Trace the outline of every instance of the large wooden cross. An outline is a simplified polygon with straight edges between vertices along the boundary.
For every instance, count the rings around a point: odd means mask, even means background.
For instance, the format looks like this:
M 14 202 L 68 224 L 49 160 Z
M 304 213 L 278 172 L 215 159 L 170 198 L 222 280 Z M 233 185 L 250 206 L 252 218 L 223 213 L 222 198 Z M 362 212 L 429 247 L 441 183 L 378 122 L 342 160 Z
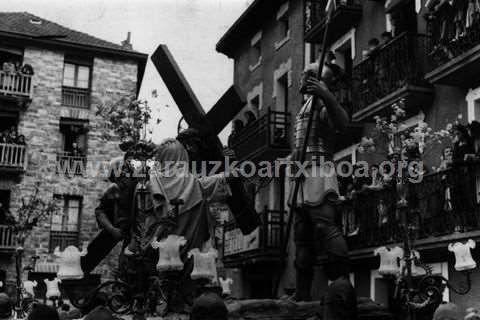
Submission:
M 151 57 L 151 59 L 163 80 L 189 127 L 196 129 L 203 134 L 212 134 L 216 137 L 218 144 L 220 141 L 217 136 L 227 125 L 241 110 L 245 103 L 242 99 L 236 87 L 232 85 L 209 111 L 207 114 L 204 110 L 166 45 L 160 44 Z
M 196 160 L 209 160 L 223 158 L 223 149 L 218 135 L 226 126 L 241 110 L 245 103 L 242 99 L 236 87 L 232 85 L 209 111 L 205 112 L 166 45 L 160 44 L 151 57 L 151 59 L 167 87 L 189 127 L 194 129 L 199 133 L 199 137 L 208 148 Z M 227 202 L 235 218 L 236 222 L 242 233 L 247 234 L 253 231 L 259 224 L 258 216 L 253 207 L 253 201 L 248 197 L 241 181 L 230 181 L 230 187 L 232 192 L 232 196 Z

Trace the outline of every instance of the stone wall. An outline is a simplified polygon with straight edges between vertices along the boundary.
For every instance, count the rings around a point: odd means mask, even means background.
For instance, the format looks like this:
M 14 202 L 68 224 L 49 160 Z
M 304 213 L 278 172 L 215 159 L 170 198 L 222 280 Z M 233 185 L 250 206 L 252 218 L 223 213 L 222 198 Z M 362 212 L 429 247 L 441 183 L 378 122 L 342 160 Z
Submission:
M 61 117 L 88 120 L 91 128 L 88 133 L 87 168 L 97 168 L 100 161 L 107 162 L 114 157 L 122 156 L 117 141 L 103 141 L 99 130 L 102 120 L 95 116 L 96 105 L 100 103 L 112 103 L 117 101 L 124 95 L 136 95 L 137 63 L 133 61 L 117 60 L 95 57 L 93 61 L 91 87 L 91 104 L 89 109 L 84 109 L 62 106 L 62 83 L 65 52 L 33 47 L 26 47 L 24 54 L 24 62 L 32 65 L 35 71 L 34 80 L 33 100 L 26 112 L 20 113 L 18 129 L 26 138 L 29 160 L 26 172 L 20 177 L 8 179 L 1 178 L 0 189 L 12 189 L 10 209 L 14 213 L 21 203 L 22 198 L 31 195 L 35 182 L 41 182 L 42 195 L 49 199 L 55 194 L 83 196 L 80 223 L 79 243 L 90 241 L 98 230 L 94 214 L 94 210 L 98 199 L 109 183 L 103 176 L 77 176 L 72 178 L 55 174 L 56 152 L 62 149 L 59 127 Z M 49 253 L 50 219 L 46 219 L 33 231 L 26 244 L 26 259 L 38 249 L 42 263 L 46 257 L 50 262 L 54 257 Z M 7 271 L 7 280 L 12 281 L 15 276 L 13 260 L 8 257 L 2 258 L 2 269 L 5 264 Z M 99 270 L 114 270 L 118 249 L 105 260 L 106 269 L 101 265 Z M 109 271 L 104 274 L 109 277 Z

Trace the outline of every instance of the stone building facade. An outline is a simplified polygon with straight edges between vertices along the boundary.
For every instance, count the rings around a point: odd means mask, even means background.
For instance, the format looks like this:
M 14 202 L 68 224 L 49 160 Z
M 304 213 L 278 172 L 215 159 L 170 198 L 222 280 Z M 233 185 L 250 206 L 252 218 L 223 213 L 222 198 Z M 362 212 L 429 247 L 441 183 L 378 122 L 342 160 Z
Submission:
M 27 13 L 5 13 L 5 19 L 8 23 L 0 23 L 0 51 L 15 47 L 21 55 L 17 55 L 23 64 L 33 67 L 32 86 L 25 108 L 16 108 L 16 92 L 6 92 L 0 96 L 0 108 L 7 116 L 12 117 L 19 134 L 25 136 L 26 148 L 25 162 L 18 172 L 6 172 L 0 176 L 0 186 L 5 204 L 14 215 L 24 199 L 32 194 L 36 184 L 40 182 L 40 195 L 47 200 L 56 198 L 60 209 L 58 215 L 44 219 L 30 234 L 25 245 L 25 263 L 34 254 L 41 256 L 33 273 L 49 276 L 56 268 L 52 253 L 55 246 L 75 245 L 81 248 L 84 243 L 90 241 L 98 231 L 94 212 L 98 199 L 109 183 L 100 169 L 113 158 L 122 156 L 117 140 L 104 141 L 101 134 L 102 120 L 95 113 L 97 105 L 115 103 L 125 96 L 136 97 L 141 83 L 147 55 L 134 51 L 129 47 L 114 44 L 68 29 Z M 55 32 L 66 36 L 58 40 L 36 41 L 25 40 L 21 35 L 14 37 L 3 33 L 17 27 L 28 35 L 45 32 Z M 5 250 L 0 262 L 7 284 L 15 279 L 15 265 L 12 250 Z M 95 272 L 105 277 L 111 277 L 116 267 L 116 255 L 115 251 Z M 63 174 L 56 167 L 65 168 L 77 165 L 87 169 L 81 174 Z M 75 142 L 80 151 L 71 149 Z

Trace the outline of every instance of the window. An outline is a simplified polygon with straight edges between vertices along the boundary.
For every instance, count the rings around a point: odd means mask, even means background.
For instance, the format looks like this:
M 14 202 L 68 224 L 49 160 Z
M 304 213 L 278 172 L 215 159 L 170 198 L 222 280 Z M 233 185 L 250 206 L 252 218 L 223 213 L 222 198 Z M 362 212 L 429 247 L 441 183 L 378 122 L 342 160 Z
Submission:
M 252 107 L 253 111 L 256 115 L 258 115 L 260 108 L 260 99 L 259 94 L 252 99 L 250 101 L 251 109 Z
M 260 112 L 263 106 L 262 96 L 263 92 L 263 83 L 261 83 L 254 87 L 253 87 L 251 91 L 247 93 L 248 109 L 252 111 L 255 115 L 257 118 L 260 114 Z
M 62 134 L 62 151 L 66 153 L 71 156 L 86 156 L 87 144 L 88 121 L 84 120 L 71 119 L 67 118 L 60 118 L 60 131 Z
M 82 197 L 78 196 L 62 195 L 55 195 L 54 197 L 58 203 L 59 211 L 52 215 L 51 220 L 50 245 L 50 251 L 52 251 L 58 246 L 62 250 L 68 246 L 72 245 L 77 246 L 78 244 L 78 239 L 82 206 Z
M 275 110 L 281 112 L 288 112 L 288 74 L 286 73 L 278 79 L 276 83 L 277 89 L 276 102 L 276 106 Z
M 474 89 L 470 89 L 466 97 L 467 105 L 467 111 L 468 121 L 469 123 L 473 121 L 480 121 L 480 87 L 478 87 Z
M 57 169 L 61 169 L 62 173 L 69 175 L 74 174 L 82 174 L 86 160 L 87 150 L 88 142 L 87 144 L 88 136 L 88 121 L 84 121 L 75 119 L 61 118 L 60 121 L 60 127 L 62 148 L 57 154 L 57 160 L 58 162 Z
M 92 61 L 73 57 L 66 57 L 65 59 L 63 79 L 62 96 L 62 104 L 66 106 L 89 108 L 90 100 L 90 89 L 91 67 Z
M 63 86 L 87 89 L 89 88 L 90 72 L 90 67 L 87 66 L 77 65 L 69 63 L 65 63 L 64 67 L 64 71 Z
M 261 46 L 262 32 L 260 31 L 254 35 L 251 40 L 251 63 L 248 69 L 252 72 L 253 71 L 260 66 L 262 59 L 262 51 Z
M 289 2 L 287 1 L 280 7 L 277 13 L 277 17 L 279 34 L 279 39 L 275 44 L 275 49 L 277 50 L 285 44 L 290 38 L 289 12 Z

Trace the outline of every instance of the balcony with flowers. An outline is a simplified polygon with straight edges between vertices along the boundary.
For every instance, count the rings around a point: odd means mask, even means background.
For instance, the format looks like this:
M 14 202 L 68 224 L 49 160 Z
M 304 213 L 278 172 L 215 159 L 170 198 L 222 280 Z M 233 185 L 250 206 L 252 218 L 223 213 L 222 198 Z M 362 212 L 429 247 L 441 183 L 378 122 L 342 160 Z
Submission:
M 443 1 L 435 0 L 429 2 L 427 7 L 428 13 L 425 15 L 429 37 L 428 53 L 429 69 L 425 77 L 430 82 L 437 84 L 451 85 L 465 87 L 469 87 L 474 86 L 479 83 L 477 75 L 480 71 L 480 8 L 477 2 L 473 1 Z
M 331 27 L 327 41 L 329 44 L 339 38 L 356 25 L 356 23 L 360 20 L 362 13 L 361 0 L 336 0 L 328 2 L 335 7 L 332 8 Z M 305 41 L 312 43 L 322 43 L 327 21 L 327 11 L 330 10 L 326 1 L 307 0 L 305 10 Z
M 404 226 L 408 224 L 418 250 L 433 250 L 444 247 L 449 242 L 465 239 L 480 239 L 480 199 L 479 195 L 480 169 L 480 158 L 476 155 L 472 136 L 477 136 L 480 124 L 474 123 L 467 125 L 461 124 L 461 117 L 444 129 L 434 132 L 426 123 L 421 121 L 416 125 L 408 128 L 403 123 L 405 112 L 401 107 L 395 106 L 390 119 L 375 117 L 376 129 L 372 137 L 364 137 L 358 148 L 360 152 L 382 154 L 386 162 L 371 165 L 367 175 L 354 174 L 342 197 L 339 207 L 342 219 L 341 224 L 353 257 L 361 258 L 370 257 L 376 247 L 387 245 L 395 245 L 404 241 L 405 233 Z M 436 143 L 445 146 L 440 166 L 429 169 L 422 160 L 430 151 L 435 150 Z M 406 206 L 406 215 L 399 210 L 403 202 Z M 383 164 L 395 164 L 394 169 L 386 168 Z
M 429 104 L 433 96 L 433 90 L 424 79 L 427 64 L 425 52 L 426 37 L 424 35 L 405 32 L 371 51 L 368 57 L 353 68 L 353 93 L 352 120 L 357 121 L 371 119 L 376 115 L 386 115 L 390 106 L 396 101 L 403 99 L 405 104 L 405 111 L 409 114 L 413 114 L 421 107 Z

